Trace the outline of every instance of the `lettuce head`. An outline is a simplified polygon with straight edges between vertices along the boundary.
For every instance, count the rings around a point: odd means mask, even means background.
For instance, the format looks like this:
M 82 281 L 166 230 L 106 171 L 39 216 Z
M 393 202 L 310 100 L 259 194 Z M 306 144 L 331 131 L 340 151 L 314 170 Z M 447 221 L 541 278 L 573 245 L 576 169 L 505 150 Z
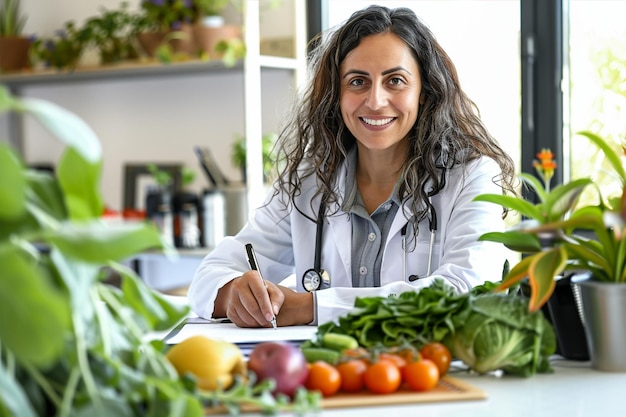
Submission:
M 556 350 L 556 338 L 553 328 L 541 312 L 534 313 L 528 312 L 528 299 L 521 296 L 514 296 L 501 293 L 487 293 L 472 298 L 469 309 L 466 314 L 457 317 L 453 332 L 448 335 L 444 341 L 454 357 L 460 359 L 473 370 L 479 373 L 485 373 L 496 370 L 502 370 L 506 373 L 527 377 L 539 373 L 552 372 L 548 359 Z

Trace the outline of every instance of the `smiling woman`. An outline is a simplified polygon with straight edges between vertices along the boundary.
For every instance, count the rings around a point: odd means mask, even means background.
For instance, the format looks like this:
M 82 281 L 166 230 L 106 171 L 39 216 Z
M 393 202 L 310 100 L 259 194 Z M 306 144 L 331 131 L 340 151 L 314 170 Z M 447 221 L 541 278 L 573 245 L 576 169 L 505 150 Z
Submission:
M 483 192 L 513 193 L 514 163 L 487 130 L 475 106 L 462 89 L 453 63 L 426 24 L 409 9 L 372 6 L 355 12 L 346 22 L 320 35 L 310 56 L 310 79 L 287 116 L 277 141 L 278 177 L 266 199 L 236 236 L 226 238 L 202 261 L 189 290 L 190 303 L 202 317 L 227 317 L 241 327 L 264 326 L 268 315 L 276 315 L 279 326 L 327 322 L 348 311 L 355 297 L 413 292 L 442 278 L 459 293 L 485 281 L 500 279 L 506 255 L 503 245 L 477 241 L 484 232 L 504 229 L 502 208 L 472 201 L 475 196 Z M 266 281 L 262 284 L 256 271 L 246 270 L 244 245 L 253 243 Z M 295 291 L 279 284 L 285 277 L 294 275 L 301 278 Z M 317 280 L 325 285 L 312 285 Z
M 418 1 L 386 0 L 382 3 L 389 7 L 409 7 L 424 20 L 437 36 L 439 43 L 444 47 L 457 67 L 460 80 L 464 88 L 481 109 L 481 117 L 492 132 L 519 167 L 521 159 L 521 142 L 519 128 L 521 121 L 520 68 L 521 64 L 519 55 L 521 8 L 519 0 L 511 0 L 503 2 L 495 2 L 491 0 L 422 0 Z M 368 0 L 355 0 L 348 2 L 328 2 L 327 26 L 332 27 L 344 21 L 354 12 L 372 3 Z

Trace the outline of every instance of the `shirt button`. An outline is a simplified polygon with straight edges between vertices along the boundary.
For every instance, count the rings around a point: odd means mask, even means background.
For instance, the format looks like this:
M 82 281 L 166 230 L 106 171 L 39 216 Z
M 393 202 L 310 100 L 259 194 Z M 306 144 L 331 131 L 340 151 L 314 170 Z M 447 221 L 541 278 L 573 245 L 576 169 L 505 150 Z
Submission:
M 376 238 L 376 234 L 372 232 L 368 236 L 368 240 L 371 242 L 375 240 Z
M 361 268 L 360 266 L 359 272 L 362 276 L 363 275 L 367 274 L 367 268 L 363 266 Z
M 384 208 L 387 212 L 391 207 L 391 203 L 387 203 L 384 206 Z

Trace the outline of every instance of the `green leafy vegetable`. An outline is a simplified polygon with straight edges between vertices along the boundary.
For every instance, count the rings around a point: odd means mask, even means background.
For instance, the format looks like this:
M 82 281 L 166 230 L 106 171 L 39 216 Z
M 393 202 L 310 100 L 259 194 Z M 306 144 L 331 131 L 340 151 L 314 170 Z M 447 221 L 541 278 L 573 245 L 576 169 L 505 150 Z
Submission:
M 556 348 L 556 338 L 552 327 L 541 313 L 528 313 L 528 301 L 525 297 L 495 293 L 488 293 L 474 298 L 471 304 L 469 314 L 455 321 L 455 331 L 448 336 L 445 341 L 453 356 L 459 358 L 472 369 L 480 373 L 501 369 L 506 373 L 525 376 L 552 371 L 547 357 L 554 353 Z
M 455 294 L 453 289 L 441 280 L 436 280 L 432 286 L 424 288 L 418 292 L 405 292 L 397 296 L 385 297 L 374 297 L 358 298 L 355 302 L 355 309 L 343 317 L 339 318 L 338 323 L 331 322 L 322 325 L 317 329 L 320 337 L 329 332 L 351 335 L 356 338 L 362 347 L 397 346 L 402 343 L 421 344 L 430 341 L 441 341 L 449 333 L 454 330 L 453 319 L 468 310 L 469 296 Z
M 517 293 L 493 293 L 498 284 L 489 282 L 474 288 L 467 294 L 458 294 L 441 280 L 436 280 L 432 286 L 424 288 L 417 292 L 408 292 L 392 297 L 373 297 L 356 299 L 355 309 L 335 322 L 326 323 L 320 326 L 316 335 L 306 346 L 319 346 L 324 335 L 331 332 L 350 335 L 356 338 L 361 346 L 368 348 L 395 347 L 411 344 L 417 347 L 431 341 L 444 342 L 454 357 L 460 359 L 473 370 L 482 373 L 502 369 L 505 373 L 531 377 L 535 373 L 552 371 L 547 358 L 556 351 L 556 338 L 552 327 L 541 312 L 535 313 L 528 312 L 528 299 Z

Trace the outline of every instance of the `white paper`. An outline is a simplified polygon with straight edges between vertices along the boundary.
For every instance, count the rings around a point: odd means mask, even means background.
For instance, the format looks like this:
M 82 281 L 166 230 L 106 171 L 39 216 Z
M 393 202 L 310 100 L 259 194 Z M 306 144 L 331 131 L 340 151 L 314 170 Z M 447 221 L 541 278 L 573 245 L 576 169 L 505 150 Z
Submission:
M 317 330 L 317 326 L 293 326 L 279 327 L 275 329 L 271 328 L 242 328 L 232 323 L 219 322 L 194 318 L 186 321 L 182 327 L 174 330 L 164 340 L 169 344 L 176 344 L 190 337 L 198 335 L 202 335 L 212 339 L 222 340 L 241 345 L 248 345 L 271 341 L 285 341 L 299 343 L 313 338 Z

